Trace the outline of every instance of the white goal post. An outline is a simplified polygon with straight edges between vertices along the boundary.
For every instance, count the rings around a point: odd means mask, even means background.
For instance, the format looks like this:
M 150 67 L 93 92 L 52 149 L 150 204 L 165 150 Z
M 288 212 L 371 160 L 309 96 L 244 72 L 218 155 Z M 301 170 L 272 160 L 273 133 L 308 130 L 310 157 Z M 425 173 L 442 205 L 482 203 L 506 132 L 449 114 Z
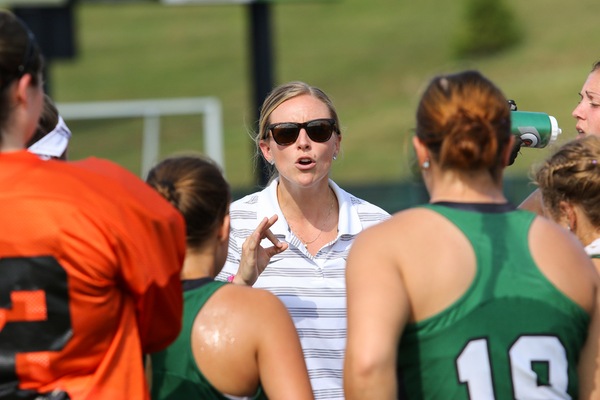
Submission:
M 222 106 L 219 100 L 213 97 L 197 97 L 195 98 L 157 99 L 122 101 L 84 102 L 74 103 L 57 103 L 56 106 L 64 120 L 101 119 L 130 118 L 139 117 L 144 118 L 143 133 L 141 173 L 143 178 L 158 160 L 160 144 L 160 116 L 203 114 L 204 147 L 202 152 L 210 157 L 225 171 L 223 140 Z M 77 131 L 72 134 L 77 135 Z

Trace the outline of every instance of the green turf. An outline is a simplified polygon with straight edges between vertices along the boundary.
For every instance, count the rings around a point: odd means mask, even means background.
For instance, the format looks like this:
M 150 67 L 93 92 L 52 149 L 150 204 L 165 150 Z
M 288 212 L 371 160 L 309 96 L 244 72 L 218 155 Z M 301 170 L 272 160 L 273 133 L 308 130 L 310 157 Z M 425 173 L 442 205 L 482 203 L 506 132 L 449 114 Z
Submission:
M 299 79 L 321 87 L 333 98 L 341 118 L 343 131 L 342 153 L 334 165 L 333 177 L 342 184 L 403 181 L 409 176 L 410 142 L 414 108 L 424 84 L 433 74 L 469 68 L 478 69 L 498 84 L 509 98 L 515 99 L 520 110 L 543 111 L 555 116 L 563 130 L 562 141 L 574 136 L 574 121 L 569 114 L 578 100 L 577 94 L 592 64 L 600 55 L 598 48 L 600 3 L 595 0 L 546 0 L 510 1 L 525 34 L 522 44 L 491 58 L 457 61 L 452 58 L 452 42 L 459 31 L 462 15 L 462 1 L 418 0 L 339 0 L 325 2 L 289 2 L 272 6 L 275 83 Z M 217 96 L 223 103 L 226 173 L 234 188 L 254 185 L 255 174 L 252 167 L 253 144 L 248 136 L 256 114 L 251 94 L 248 9 L 243 5 L 222 5 L 166 6 L 155 3 L 82 3 L 76 9 L 79 55 L 75 60 L 55 61 L 51 66 L 52 94 L 57 102 L 75 102 L 204 96 Z M 74 135 L 70 154 L 73 159 L 92 154 L 113 159 L 138 174 L 140 168 L 141 120 L 70 122 Z M 192 117 L 171 117 L 164 120 L 161 156 L 184 150 L 203 150 L 199 122 Z M 531 166 L 548 155 L 550 150 L 526 149 L 507 174 L 511 176 L 525 176 Z

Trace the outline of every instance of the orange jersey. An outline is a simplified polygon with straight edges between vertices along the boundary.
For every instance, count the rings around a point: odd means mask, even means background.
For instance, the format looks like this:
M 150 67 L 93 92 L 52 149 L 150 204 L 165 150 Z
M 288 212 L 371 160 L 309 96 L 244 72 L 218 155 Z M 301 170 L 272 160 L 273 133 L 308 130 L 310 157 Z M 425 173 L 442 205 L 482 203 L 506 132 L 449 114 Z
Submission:
M 185 253 L 185 225 L 181 214 L 144 182 L 129 172 L 110 162 L 93 158 L 78 162 L 44 161 L 26 151 L 0 154 L 0 316 L 0 398 L 11 398 L 19 390 L 32 394 L 62 390 L 72 399 L 145 399 L 149 398 L 142 362 L 144 353 L 161 350 L 177 337 L 181 326 L 182 293 L 179 275 Z

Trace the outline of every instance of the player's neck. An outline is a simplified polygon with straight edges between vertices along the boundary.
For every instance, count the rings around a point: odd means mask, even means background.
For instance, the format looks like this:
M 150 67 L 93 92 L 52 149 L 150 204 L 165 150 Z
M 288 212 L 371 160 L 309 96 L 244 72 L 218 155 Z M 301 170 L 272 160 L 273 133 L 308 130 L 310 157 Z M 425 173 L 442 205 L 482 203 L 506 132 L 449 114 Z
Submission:
M 214 278 L 217 274 L 215 263 L 215 256 L 213 252 L 205 251 L 191 251 L 188 249 L 183 265 L 181 276 L 181 280 L 196 279 L 207 277 Z
M 466 173 L 458 173 L 446 172 L 433 182 L 430 188 L 430 196 L 431 202 L 447 201 L 460 202 L 487 203 L 505 203 L 507 200 L 503 192 L 501 184 L 494 181 L 492 177 L 486 172 L 485 174 L 479 173 L 470 174 Z

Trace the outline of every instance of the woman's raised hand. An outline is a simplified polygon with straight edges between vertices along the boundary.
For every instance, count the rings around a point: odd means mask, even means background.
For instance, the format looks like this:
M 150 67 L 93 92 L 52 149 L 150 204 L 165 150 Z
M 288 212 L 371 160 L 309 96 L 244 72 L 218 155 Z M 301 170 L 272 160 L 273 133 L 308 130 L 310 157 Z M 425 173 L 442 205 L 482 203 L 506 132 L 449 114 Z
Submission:
M 282 252 L 288 248 L 288 244 L 279 240 L 270 230 L 270 227 L 277 221 L 278 217 L 276 214 L 269 218 L 264 218 L 253 232 L 245 241 L 242 246 L 242 251 L 240 263 L 238 271 L 233 281 L 234 283 L 252 286 L 266 267 L 273 256 Z M 262 247 L 261 242 L 266 237 L 274 246 Z

